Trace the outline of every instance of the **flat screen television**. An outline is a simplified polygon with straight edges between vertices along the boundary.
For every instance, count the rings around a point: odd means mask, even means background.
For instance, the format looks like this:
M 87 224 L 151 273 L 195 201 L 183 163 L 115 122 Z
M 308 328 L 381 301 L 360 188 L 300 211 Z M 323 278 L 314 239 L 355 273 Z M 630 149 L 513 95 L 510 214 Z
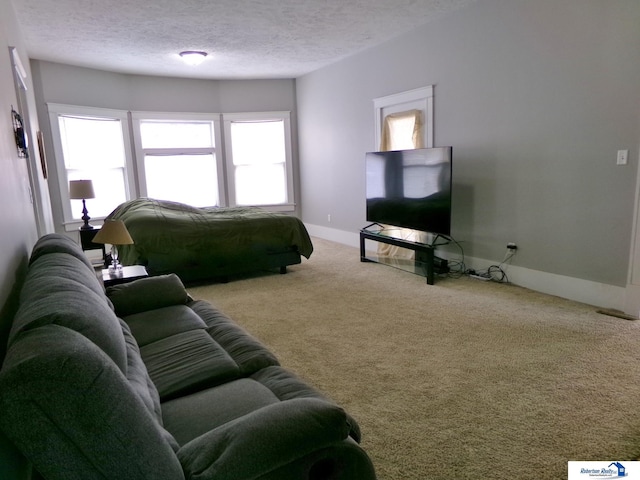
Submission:
M 452 168 L 452 147 L 418 149 L 377 152 L 368 152 L 365 157 L 366 171 L 366 218 L 368 222 L 390 225 L 449 236 L 451 224 Z

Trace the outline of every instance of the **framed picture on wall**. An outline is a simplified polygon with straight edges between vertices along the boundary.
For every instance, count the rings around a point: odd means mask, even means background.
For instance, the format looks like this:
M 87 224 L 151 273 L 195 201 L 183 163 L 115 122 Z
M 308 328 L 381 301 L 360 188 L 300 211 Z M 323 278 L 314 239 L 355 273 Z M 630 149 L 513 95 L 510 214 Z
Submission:
M 37 131 L 37 141 L 40 157 L 41 166 L 44 179 L 47 179 L 47 167 L 45 150 L 44 145 L 43 135 L 42 131 Z

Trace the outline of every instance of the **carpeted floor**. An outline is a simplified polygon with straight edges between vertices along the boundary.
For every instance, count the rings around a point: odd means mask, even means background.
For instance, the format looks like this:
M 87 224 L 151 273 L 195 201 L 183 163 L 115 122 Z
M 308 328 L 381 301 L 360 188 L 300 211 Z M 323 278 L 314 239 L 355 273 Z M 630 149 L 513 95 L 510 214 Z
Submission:
M 568 460 L 624 461 L 640 456 L 640 410 L 635 406 L 640 396 L 640 323 L 599 314 L 593 307 L 513 286 L 464 278 L 445 278 L 428 287 L 424 278 L 383 265 L 360 262 L 357 249 L 314 238 L 315 251 L 310 260 L 289 268 L 287 275 L 265 274 L 237 279 L 232 282 L 189 288 L 193 297 L 211 301 L 271 348 L 283 364 L 338 402 L 358 420 L 363 432 L 363 446 L 371 457 L 381 480 L 420 479 L 566 479 Z

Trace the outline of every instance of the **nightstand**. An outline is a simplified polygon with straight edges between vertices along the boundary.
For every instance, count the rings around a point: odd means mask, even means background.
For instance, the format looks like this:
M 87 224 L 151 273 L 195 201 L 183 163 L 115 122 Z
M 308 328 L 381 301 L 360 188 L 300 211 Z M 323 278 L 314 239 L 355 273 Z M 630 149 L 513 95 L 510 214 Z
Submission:
M 83 251 L 92 250 L 101 250 L 103 262 L 105 261 L 106 256 L 106 252 L 105 245 L 100 243 L 94 243 L 93 239 L 100 230 L 100 228 L 83 229 L 81 228 L 79 229 L 80 237 L 80 241 L 81 247 Z
M 126 283 L 139 279 L 148 277 L 149 276 L 144 266 L 138 265 L 131 266 L 123 266 L 118 274 L 111 274 L 108 269 L 102 269 L 102 279 L 105 287 Z

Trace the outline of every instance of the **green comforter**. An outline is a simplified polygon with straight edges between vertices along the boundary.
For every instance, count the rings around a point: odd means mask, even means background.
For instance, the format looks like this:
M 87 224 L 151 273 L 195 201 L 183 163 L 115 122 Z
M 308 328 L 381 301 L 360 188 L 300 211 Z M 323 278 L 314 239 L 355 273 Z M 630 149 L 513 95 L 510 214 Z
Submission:
M 188 267 L 190 262 L 217 264 L 226 264 L 236 258 L 245 263 L 263 255 L 294 251 L 309 258 L 313 250 L 312 242 L 304 225 L 298 218 L 284 214 L 274 213 L 256 207 L 212 207 L 198 208 L 179 203 L 145 198 L 141 198 L 120 204 L 107 218 L 123 220 L 134 241 L 134 245 L 120 247 L 120 261 L 125 265 L 140 264 L 147 265 L 154 269 L 153 261 L 159 259 L 162 264 L 156 271 L 174 270 Z

